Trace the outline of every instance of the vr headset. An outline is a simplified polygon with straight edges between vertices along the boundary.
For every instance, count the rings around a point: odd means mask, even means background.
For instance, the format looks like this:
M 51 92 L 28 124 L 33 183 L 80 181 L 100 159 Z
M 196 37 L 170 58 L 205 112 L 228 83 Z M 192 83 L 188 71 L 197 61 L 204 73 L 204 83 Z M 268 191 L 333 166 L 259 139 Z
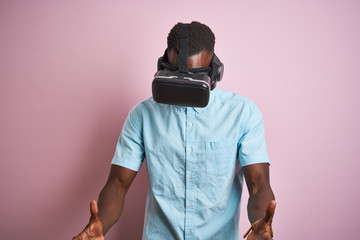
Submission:
M 163 56 L 158 59 L 158 70 L 154 77 L 152 84 L 152 92 L 154 100 L 159 103 L 193 107 L 206 107 L 209 101 L 210 91 L 216 87 L 216 83 L 222 79 L 224 69 L 224 65 L 220 61 L 216 55 L 214 54 L 209 67 L 188 69 L 188 60 L 189 48 L 188 44 L 189 36 L 188 24 L 182 24 L 179 37 L 179 54 L 178 67 L 170 64 L 167 57 L 167 49 Z

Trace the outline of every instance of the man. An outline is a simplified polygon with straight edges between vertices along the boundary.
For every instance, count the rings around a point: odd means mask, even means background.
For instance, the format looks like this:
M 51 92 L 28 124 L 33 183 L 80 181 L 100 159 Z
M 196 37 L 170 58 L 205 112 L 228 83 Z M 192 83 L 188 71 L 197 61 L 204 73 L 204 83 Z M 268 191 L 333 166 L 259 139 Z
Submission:
M 107 182 L 99 195 L 98 206 L 94 200 L 90 205 L 91 215 L 90 222 L 80 234 L 72 239 L 104 239 L 104 235 L 120 216 L 123 208 L 125 196 L 143 161 L 146 157 L 150 185 L 147 200 L 143 239 L 221 239 L 239 239 L 239 219 L 243 177 L 245 177 L 250 196 L 248 202 L 248 216 L 251 223 L 251 232 L 246 238 L 250 240 L 265 240 L 272 239 L 271 223 L 275 208 L 274 196 L 269 181 L 269 166 L 264 137 L 264 130 L 261 113 L 253 102 L 234 93 L 214 88 L 211 92 L 207 107 L 188 107 L 157 103 L 152 97 L 140 103 L 131 110 L 124 125 L 118 143 Z M 211 67 L 214 56 L 215 37 L 208 26 L 193 21 L 188 27 L 188 36 L 189 55 L 187 63 L 190 72 Z M 179 23 L 171 29 L 168 38 L 168 46 L 163 60 L 165 65 L 175 69 L 179 64 L 179 34 L 183 24 Z

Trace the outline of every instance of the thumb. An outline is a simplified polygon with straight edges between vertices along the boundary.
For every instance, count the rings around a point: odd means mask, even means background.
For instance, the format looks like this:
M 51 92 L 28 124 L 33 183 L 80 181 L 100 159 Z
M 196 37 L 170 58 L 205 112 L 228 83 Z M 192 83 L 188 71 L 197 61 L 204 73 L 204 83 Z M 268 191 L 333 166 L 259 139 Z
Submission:
M 272 200 L 269 204 L 266 210 L 266 216 L 265 214 L 264 220 L 267 224 L 271 225 L 272 223 L 273 218 L 276 206 L 276 204 L 275 200 Z
M 98 209 L 97 202 L 94 200 L 93 199 L 90 203 L 90 209 L 91 217 L 91 221 L 94 221 L 98 219 Z

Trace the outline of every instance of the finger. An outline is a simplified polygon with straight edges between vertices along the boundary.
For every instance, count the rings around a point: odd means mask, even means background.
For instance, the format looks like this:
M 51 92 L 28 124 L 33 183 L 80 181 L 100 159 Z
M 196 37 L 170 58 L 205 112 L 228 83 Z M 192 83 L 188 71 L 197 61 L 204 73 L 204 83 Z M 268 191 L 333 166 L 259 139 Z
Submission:
M 81 233 L 78 234 L 78 235 L 72 238 L 72 240 L 82 240 Z
M 89 240 L 88 236 L 87 236 L 86 232 L 83 232 L 80 236 L 80 240 Z
M 90 203 L 90 210 L 91 216 L 91 220 L 96 220 L 98 216 L 98 209 L 97 202 L 94 200 L 93 199 Z
M 275 200 L 272 200 L 269 204 L 266 211 L 266 215 L 264 219 L 264 221 L 270 225 L 271 225 L 273 218 L 276 206 L 276 204 Z
M 81 233 L 72 239 L 73 240 L 85 240 L 89 238 L 86 238 L 86 234 L 83 232 Z

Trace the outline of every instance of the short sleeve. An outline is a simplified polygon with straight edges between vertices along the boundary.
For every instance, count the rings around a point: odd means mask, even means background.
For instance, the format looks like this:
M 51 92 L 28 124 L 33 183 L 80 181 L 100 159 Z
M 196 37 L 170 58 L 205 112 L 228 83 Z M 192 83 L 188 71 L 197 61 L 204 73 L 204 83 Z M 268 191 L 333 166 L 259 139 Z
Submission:
M 141 126 L 141 113 L 140 108 L 141 107 L 137 106 L 132 109 L 128 115 L 126 120 L 124 124 L 119 138 L 116 147 L 115 153 L 112 160 L 112 164 L 118 165 L 136 171 L 138 171 L 140 168 L 144 159 L 144 146 L 142 133 Z
M 269 163 L 269 160 L 266 148 L 266 144 L 264 134 L 264 130 L 263 119 L 262 114 L 258 107 L 252 102 L 250 103 L 247 121 L 245 121 L 245 125 L 243 126 L 244 132 L 240 139 L 238 143 L 239 150 L 238 151 L 238 157 L 240 161 L 241 166 L 244 166 L 252 164 L 261 163 Z

